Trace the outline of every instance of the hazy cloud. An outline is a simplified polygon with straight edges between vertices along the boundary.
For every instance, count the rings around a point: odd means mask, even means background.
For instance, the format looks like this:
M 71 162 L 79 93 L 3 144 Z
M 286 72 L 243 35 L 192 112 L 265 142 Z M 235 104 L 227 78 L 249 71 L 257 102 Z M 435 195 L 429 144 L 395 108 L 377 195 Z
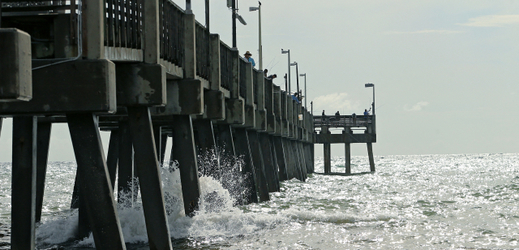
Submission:
M 425 101 L 421 101 L 417 103 L 410 107 L 406 104 L 405 106 L 404 104 L 404 110 L 407 111 L 418 111 L 422 110 L 422 108 L 429 105 L 429 103 Z
M 336 111 L 347 112 L 358 109 L 358 103 L 354 103 L 346 97 L 349 95 L 346 93 L 332 93 L 332 94 L 316 97 L 313 102 L 321 108 L 325 110 L 330 110 L 326 114 L 332 114 Z
M 463 33 L 463 31 L 451 30 L 420 30 L 416 31 L 391 31 L 385 33 L 387 34 L 452 34 Z
M 474 18 L 470 18 L 468 22 L 466 23 L 459 24 L 459 25 L 475 27 L 501 27 L 506 25 L 519 24 L 519 15 L 488 15 L 486 16 L 482 16 Z

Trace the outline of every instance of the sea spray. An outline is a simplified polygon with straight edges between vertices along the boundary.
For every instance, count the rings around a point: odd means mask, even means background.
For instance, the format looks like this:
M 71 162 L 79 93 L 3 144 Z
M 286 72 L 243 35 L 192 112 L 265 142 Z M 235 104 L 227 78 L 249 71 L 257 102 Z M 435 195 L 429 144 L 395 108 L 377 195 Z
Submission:
M 234 205 L 243 204 L 251 191 L 247 184 L 252 177 L 250 173 L 244 173 L 242 167 L 244 163 L 243 156 L 236 156 L 228 154 L 225 150 L 221 148 L 207 150 L 199 155 L 198 154 L 199 164 L 199 172 L 200 176 L 206 176 L 211 177 L 219 182 L 221 186 L 229 192 L 232 199 L 233 199 Z M 209 194 L 209 200 L 214 195 Z
M 195 242 L 212 242 L 209 244 L 224 244 L 230 238 L 251 234 L 266 228 L 271 228 L 284 219 L 276 215 L 266 215 L 244 212 L 236 206 L 248 194 L 249 190 L 246 186 L 246 178 L 252 176 L 242 173 L 242 167 L 243 161 L 241 157 L 227 156 L 222 150 L 219 155 L 212 151 L 198 157 L 203 160 L 199 166 L 201 195 L 199 209 L 194 217 L 187 217 L 184 213 L 179 165 L 176 161 L 160 168 L 160 172 L 170 234 L 174 241 L 182 241 L 184 246 Z M 37 243 L 39 248 L 47 248 L 55 246 L 78 247 L 95 247 L 92 234 L 87 238 L 79 240 L 74 239 L 77 232 L 77 224 L 78 220 L 77 209 L 65 209 L 49 217 L 45 218 L 37 229 Z M 114 190 L 120 223 L 125 242 L 134 246 L 147 244 L 148 240 L 140 194 L 136 196 L 131 193 L 118 193 Z M 137 184 L 139 180 L 135 179 L 129 183 L 129 190 L 139 190 L 132 185 Z

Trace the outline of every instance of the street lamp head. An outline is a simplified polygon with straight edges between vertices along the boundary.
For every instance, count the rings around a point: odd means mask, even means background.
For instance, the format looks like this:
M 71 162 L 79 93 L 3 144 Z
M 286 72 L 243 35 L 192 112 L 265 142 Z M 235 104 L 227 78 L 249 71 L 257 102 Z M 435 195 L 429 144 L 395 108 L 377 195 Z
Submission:
M 286 54 L 290 52 L 290 49 L 286 50 L 281 49 L 281 53 L 284 54 Z
M 240 23 L 244 24 L 242 25 L 247 25 L 246 21 L 243 19 L 243 17 L 236 13 L 236 17 Z
M 302 73 L 304 74 L 300 74 L 301 77 L 306 77 L 306 73 Z
M 366 88 L 370 87 L 374 87 L 374 84 L 372 83 L 366 83 L 365 86 Z
M 297 66 L 297 62 L 294 62 L 289 65 L 291 66 Z
M 254 11 L 259 10 L 259 7 L 249 7 L 249 11 L 251 12 Z

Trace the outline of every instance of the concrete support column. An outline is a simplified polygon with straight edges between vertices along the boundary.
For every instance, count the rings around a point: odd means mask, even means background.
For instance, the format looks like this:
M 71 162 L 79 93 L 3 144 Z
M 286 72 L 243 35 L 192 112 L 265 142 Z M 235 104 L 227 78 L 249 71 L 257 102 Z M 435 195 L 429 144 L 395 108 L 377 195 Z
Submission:
M 236 152 L 233 139 L 231 126 L 227 124 L 219 124 L 215 126 L 217 127 L 216 142 L 217 144 L 219 149 L 224 151 L 226 155 L 235 156 Z
M 345 173 L 347 174 L 351 174 L 351 150 L 350 145 L 352 145 L 348 142 L 346 142 L 345 145 Z
M 158 63 L 160 56 L 160 47 L 159 16 L 159 0 L 148 0 L 143 2 L 144 12 L 143 30 L 145 30 L 144 35 L 145 36 L 143 40 L 144 60 L 145 63 Z
M 310 144 L 309 146 L 311 153 L 310 152 L 311 158 L 311 167 L 312 171 L 310 172 L 314 173 L 315 171 L 315 146 L 314 144 Z
M 198 119 L 193 121 L 193 128 L 195 132 L 195 140 L 198 150 L 198 154 L 203 153 L 211 149 L 215 149 L 216 144 L 215 139 L 213 125 L 212 121 L 207 119 Z
M 371 172 L 375 172 L 375 165 L 374 161 L 373 152 L 372 144 L 373 143 L 369 142 L 367 144 L 368 157 L 369 157 L 370 170 Z
M 91 0 L 89 1 L 83 1 L 83 11 L 82 19 L 83 25 L 83 56 L 89 59 L 105 59 L 104 36 L 104 18 L 105 10 L 104 1 L 100 0 Z
M 124 241 L 113 197 L 113 190 L 109 181 L 109 178 L 99 133 L 96 117 L 92 114 L 67 114 L 67 119 L 78 167 L 78 182 L 80 197 L 81 209 L 86 210 L 86 215 L 94 237 L 95 246 L 99 249 L 125 249 Z
M 275 182 L 277 186 L 277 191 L 281 191 L 280 190 L 279 169 L 276 151 L 275 152 L 274 137 L 275 136 L 269 135 L 269 139 L 270 145 L 269 147 L 272 158 L 274 165 L 273 164 L 274 168 L 273 177 L 275 178 Z
M 221 82 L 221 71 L 220 44 L 220 38 L 218 34 L 210 34 L 209 38 L 210 40 L 209 48 L 210 52 L 209 57 L 210 55 L 210 68 L 211 72 L 210 76 L 211 76 L 210 82 L 211 86 L 211 90 L 220 90 Z
M 198 167 L 206 166 L 199 171 L 204 170 L 203 174 L 208 174 L 217 179 L 220 177 L 216 173 L 220 174 L 220 171 L 213 171 L 220 169 L 220 160 L 219 149 L 217 149 L 215 139 L 215 135 L 212 121 L 207 119 L 196 119 L 198 120 L 193 120 L 194 138 L 198 156 Z M 202 158 L 199 156 L 206 156 L 212 149 L 215 159 L 216 157 L 216 161 L 207 162 L 203 162 L 204 160 L 208 160 L 208 158 Z
M 47 168 L 50 139 L 52 123 L 50 122 L 39 122 L 37 126 L 37 167 L 36 190 L 36 210 L 35 221 L 40 223 L 41 219 L 42 207 L 44 193 L 46 172 Z
M 134 163 L 134 155 L 131 135 L 129 125 L 127 121 L 119 123 L 120 136 L 119 139 L 119 151 L 118 174 L 118 201 L 119 203 L 123 202 L 122 197 L 124 193 L 131 193 L 131 197 L 135 197 L 136 193 L 135 186 L 131 187 L 131 183 L 133 182 L 134 172 L 133 161 Z
M 194 213 L 198 208 L 200 197 L 200 187 L 198 175 L 198 167 L 193 134 L 193 130 L 191 117 L 188 115 L 174 115 L 174 121 L 172 125 L 173 131 L 172 160 L 177 160 L 179 164 L 180 174 L 181 179 L 185 213 L 188 216 L 194 216 Z
M 284 140 L 282 137 L 276 136 L 273 139 L 274 151 L 276 154 L 277 161 L 279 169 L 279 180 L 281 181 L 288 180 L 287 167 L 287 162 L 286 158 L 285 151 L 282 140 Z
M 109 147 L 107 157 L 107 166 L 109 174 L 112 187 L 113 188 L 114 188 L 117 170 L 118 161 L 119 155 L 119 145 L 120 138 L 119 133 L 119 129 L 115 129 L 110 132 L 110 136 Z
M 280 190 L 279 183 L 277 167 L 277 163 L 275 162 L 271 152 L 271 144 L 270 139 L 268 134 L 264 133 L 258 133 L 262 154 L 263 158 L 265 175 L 269 193 L 270 192 L 276 192 Z
M 184 72 L 184 79 L 196 79 L 196 33 L 195 18 L 194 14 L 190 13 L 184 15 L 184 64 L 183 68 Z
M 311 143 L 304 143 L 304 149 L 306 154 L 307 172 L 309 174 L 310 174 L 314 173 L 313 166 L 313 159 L 312 161 L 313 155 L 312 157 L 313 151 L 312 153 L 311 147 L 313 147 L 313 144 Z
M 235 128 L 234 132 L 235 138 L 236 153 L 238 157 L 242 157 L 243 161 L 242 171 L 246 176 L 246 186 L 249 190 L 248 196 L 247 194 L 245 203 L 249 203 L 252 202 L 257 203 L 258 201 L 257 190 L 254 176 L 255 174 L 255 170 L 252 159 L 252 152 L 250 146 L 249 138 L 247 130 L 244 128 Z
M 156 153 L 156 157 L 158 161 L 159 166 L 162 164 L 163 160 L 162 153 L 161 155 L 163 144 L 162 127 L 159 125 L 154 125 L 153 128 L 153 132 L 155 145 Z
M 37 118 L 31 116 L 13 117 L 12 164 L 12 193 L 11 202 L 12 206 L 11 211 L 11 249 L 24 249 L 31 250 L 35 248 L 35 218 L 36 196 L 36 148 Z
M 156 151 L 150 112 L 148 107 L 128 107 L 128 116 L 132 140 L 135 151 L 135 168 L 139 178 L 139 182 L 148 238 L 150 249 L 172 249 L 166 213 L 165 209 L 162 185 Z
M 303 143 L 300 141 L 296 141 L 298 151 L 300 156 L 300 160 L 302 175 L 302 181 L 305 181 L 307 178 L 307 173 L 306 158 L 305 153 L 303 149 Z
M 303 181 L 305 180 L 303 171 L 303 167 L 300 153 L 298 149 L 298 142 L 294 140 L 291 140 L 291 150 L 293 153 L 295 161 L 295 165 L 297 173 L 297 179 Z
M 331 144 L 329 143 L 324 143 L 324 172 L 325 174 L 330 173 L 331 173 Z
M 283 138 L 282 141 L 284 152 L 284 153 L 286 160 L 286 165 L 287 179 L 289 180 L 295 177 L 295 173 L 294 168 L 295 168 L 294 159 L 292 152 L 292 150 L 290 150 L 291 146 L 290 144 L 290 140 L 286 138 Z
M 252 157 L 254 165 L 255 175 L 255 180 L 259 194 L 260 202 L 269 200 L 269 196 L 265 173 L 264 169 L 264 165 L 261 148 L 259 139 L 258 132 L 254 131 L 249 131 L 249 138 L 250 146 L 252 153 Z

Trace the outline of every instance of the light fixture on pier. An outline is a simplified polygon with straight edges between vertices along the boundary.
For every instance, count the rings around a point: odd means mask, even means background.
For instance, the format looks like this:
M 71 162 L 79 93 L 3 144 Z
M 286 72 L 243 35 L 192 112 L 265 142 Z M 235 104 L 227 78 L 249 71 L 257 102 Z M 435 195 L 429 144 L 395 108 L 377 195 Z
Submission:
M 236 28 L 236 19 L 238 19 L 238 21 L 244 25 L 246 25 L 247 24 L 243 18 L 236 12 L 238 11 L 237 4 L 237 0 L 229 0 L 227 1 L 227 5 L 229 8 L 229 4 L 232 11 L 232 28 L 233 48 L 237 48 Z
M 289 65 L 291 66 L 296 66 L 296 76 L 299 75 L 298 70 L 298 63 L 296 62 L 294 62 Z M 299 93 L 299 78 L 298 76 L 296 80 L 297 84 L 296 87 L 297 85 L 296 93 Z
M 249 11 L 256 11 L 257 9 L 259 18 L 258 24 L 259 36 L 258 34 L 259 44 L 259 70 L 263 70 L 262 63 L 262 44 L 261 25 L 261 3 L 262 2 L 258 1 L 259 4 L 258 7 L 251 7 L 250 6 Z
M 375 115 L 375 85 L 372 83 L 367 83 L 365 84 L 365 88 L 367 88 L 372 87 L 373 89 L 373 95 L 372 110 L 373 111 L 372 114 Z
M 305 108 L 307 108 L 307 95 L 306 80 L 306 73 L 303 73 L 298 76 L 304 77 L 304 94 L 305 104 Z
M 290 59 L 290 49 L 286 50 L 281 49 L 281 53 L 284 54 L 288 54 L 288 89 L 285 90 L 288 91 L 289 95 L 291 92 L 291 83 L 290 64 L 291 66 Z

